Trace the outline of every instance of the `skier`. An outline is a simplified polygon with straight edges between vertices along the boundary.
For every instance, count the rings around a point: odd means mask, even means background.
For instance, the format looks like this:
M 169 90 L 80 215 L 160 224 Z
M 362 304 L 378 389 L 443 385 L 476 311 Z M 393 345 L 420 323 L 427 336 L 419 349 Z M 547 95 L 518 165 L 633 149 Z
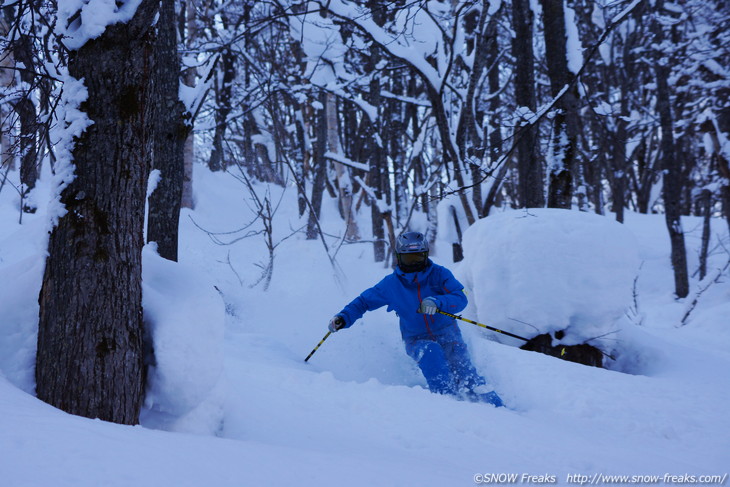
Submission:
M 423 234 L 416 232 L 407 232 L 397 238 L 395 250 L 398 264 L 394 271 L 374 286 L 364 291 L 330 320 L 329 327 L 331 333 L 349 327 L 367 311 L 371 311 L 386 305 L 388 311 L 395 310 L 400 319 L 400 329 L 407 354 L 418 363 L 431 392 L 450 395 L 476 402 L 486 402 L 499 407 L 503 405 L 498 395 L 486 385 L 486 381 L 476 370 L 472 363 L 465 343 L 454 319 L 438 313 L 439 308 L 454 314 L 466 308 L 467 300 L 463 287 L 448 269 L 429 260 L 429 245 Z

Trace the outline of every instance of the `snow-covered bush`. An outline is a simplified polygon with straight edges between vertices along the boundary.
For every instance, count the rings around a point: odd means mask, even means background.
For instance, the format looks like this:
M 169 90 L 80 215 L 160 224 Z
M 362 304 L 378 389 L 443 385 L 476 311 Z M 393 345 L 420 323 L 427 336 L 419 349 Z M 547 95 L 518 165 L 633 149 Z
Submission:
M 583 212 L 552 209 L 529 209 L 495 214 L 477 222 L 466 231 L 464 237 L 465 259 L 458 272 L 470 292 L 471 310 L 477 314 L 479 321 L 530 338 L 536 335 L 566 330 L 560 344 L 571 345 L 595 339 L 589 343 L 605 350 L 609 341 L 594 340 L 605 335 L 614 340 L 619 321 L 632 301 L 632 288 L 639 266 L 638 245 L 634 236 L 625 226 L 607 217 Z M 520 345 L 518 340 L 494 334 L 494 339 Z

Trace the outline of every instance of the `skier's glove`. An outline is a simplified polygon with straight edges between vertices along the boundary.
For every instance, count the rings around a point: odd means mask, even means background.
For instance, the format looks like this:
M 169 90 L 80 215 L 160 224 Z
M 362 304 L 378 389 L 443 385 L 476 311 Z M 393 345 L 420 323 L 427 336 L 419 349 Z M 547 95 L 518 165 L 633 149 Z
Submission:
M 341 329 L 345 326 L 345 322 L 344 318 L 340 315 L 336 315 L 330 320 L 328 328 L 330 332 L 335 332 Z
M 434 299 L 430 297 L 426 297 L 421 303 L 418 312 L 425 314 L 432 315 L 437 313 L 438 309 L 437 305 Z

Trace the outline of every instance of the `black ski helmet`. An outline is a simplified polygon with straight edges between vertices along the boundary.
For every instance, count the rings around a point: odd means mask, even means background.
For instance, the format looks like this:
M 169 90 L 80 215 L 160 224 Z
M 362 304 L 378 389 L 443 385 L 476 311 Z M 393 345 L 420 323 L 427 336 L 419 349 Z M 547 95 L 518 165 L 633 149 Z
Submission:
M 398 265 L 406 273 L 422 271 L 428 263 L 429 246 L 428 242 L 423 234 L 419 232 L 407 232 L 402 234 L 397 238 L 395 249 Z

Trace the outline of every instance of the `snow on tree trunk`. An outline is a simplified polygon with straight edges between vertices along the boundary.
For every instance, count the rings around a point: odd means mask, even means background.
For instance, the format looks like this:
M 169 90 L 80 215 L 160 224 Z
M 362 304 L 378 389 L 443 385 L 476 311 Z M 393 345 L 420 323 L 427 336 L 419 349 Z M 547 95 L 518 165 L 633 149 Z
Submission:
M 576 69 L 572 62 L 573 57 L 568 47 L 568 41 L 565 6 L 561 0 L 541 0 L 543 15 L 547 67 L 551 85 L 551 92 L 554 97 L 560 96 L 553 122 L 553 137 L 551 143 L 552 147 L 549 166 L 550 178 L 549 182 L 548 207 L 570 209 L 574 190 L 574 181 L 578 168 L 578 133 L 579 129 L 578 106 L 579 97 L 576 84 L 570 85 L 575 75 L 570 71 Z M 562 94 L 567 85 L 571 86 Z
M 82 25 L 66 40 L 70 49 L 68 70 L 71 77 L 84 82 L 89 96 L 80 106 L 91 123 L 78 135 L 71 149 L 75 176 L 60 193 L 60 201 L 66 208 L 50 236 L 49 253 L 39 299 L 40 309 L 36 371 L 37 394 L 40 399 L 73 414 L 125 424 L 137 424 L 144 393 L 141 251 L 143 244 L 144 204 L 152 141 L 149 123 L 153 101 L 152 26 L 158 3 L 153 0 L 142 0 L 134 11 L 128 12 L 129 18 L 111 22 L 101 32 Z M 64 94 L 67 101 L 79 94 L 73 87 L 74 79 L 69 79 Z M 59 19 L 62 29 L 66 19 Z

